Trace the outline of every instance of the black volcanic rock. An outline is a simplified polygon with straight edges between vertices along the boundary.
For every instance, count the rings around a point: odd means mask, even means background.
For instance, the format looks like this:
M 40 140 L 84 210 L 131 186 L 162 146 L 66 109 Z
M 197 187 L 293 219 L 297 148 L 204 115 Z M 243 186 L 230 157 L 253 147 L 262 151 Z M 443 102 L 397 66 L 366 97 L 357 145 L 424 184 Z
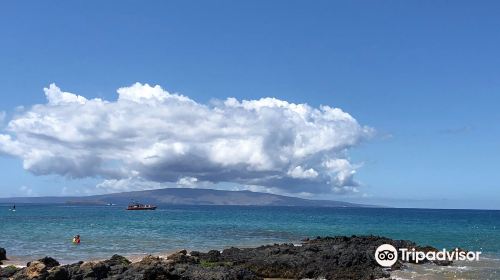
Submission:
M 398 247 L 416 246 L 411 241 L 395 241 L 390 239 L 370 236 L 366 237 L 352 237 L 320 238 L 307 241 L 300 246 L 296 246 L 292 244 L 278 244 L 244 249 L 232 248 L 224 250 L 220 255 L 212 251 L 204 253 L 195 252 L 202 261 L 221 263 L 230 263 L 251 270 L 261 277 L 266 278 L 315 278 L 338 279 L 370 279 L 387 277 L 388 273 L 377 264 L 374 258 L 374 252 L 378 246 L 387 243 Z
M 50 268 L 55 267 L 60 265 L 60 263 L 56 260 L 50 257 L 47 257 L 47 256 L 43 258 L 38 260 L 38 262 L 42 263 L 44 265 L 48 268 Z M 31 264 L 31 262 L 28 262 L 27 264 L 28 268 Z
M 14 266 L 8 266 L 4 268 L 0 268 L 0 279 L 7 279 L 11 277 L 17 272 L 20 270 L 20 269 Z
M 384 269 L 377 264 L 374 258 L 374 252 L 379 245 L 386 244 L 391 244 L 398 249 L 415 247 L 427 250 L 437 250 L 432 247 L 417 247 L 414 242 L 402 240 L 394 240 L 382 237 L 370 236 L 330 237 L 311 239 L 307 239 L 299 246 L 291 244 L 278 244 L 262 246 L 255 248 L 232 248 L 226 249 L 221 252 L 214 250 L 205 253 L 194 251 L 189 254 L 184 250 L 179 251 L 164 258 L 148 256 L 136 263 L 132 263 L 124 257 L 116 255 L 107 260 L 94 262 L 82 262 L 61 266 L 51 257 L 28 263 L 27 267 L 20 270 L 0 271 L 0 279 L 28 280 L 78 280 L 119 279 L 131 280 L 140 279 L 171 279 L 188 280 L 231 279 L 254 280 L 267 278 L 302 279 L 348 279 L 369 280 L 391 276 L 388 269 Z M 391 270 L 401 269 L 405 264 L 399 261 Z
M 0 261 L 3 260 L 7 260 L 6 250 L 4 248 L 0 248 Z

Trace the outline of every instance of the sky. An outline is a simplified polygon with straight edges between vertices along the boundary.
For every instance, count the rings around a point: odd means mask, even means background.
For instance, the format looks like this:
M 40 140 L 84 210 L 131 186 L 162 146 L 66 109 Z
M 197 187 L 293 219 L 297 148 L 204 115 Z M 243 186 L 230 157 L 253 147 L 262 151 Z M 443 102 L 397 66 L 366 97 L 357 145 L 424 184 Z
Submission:
M 500 209 L 500 109 L 500 16 L 500 4 L 495 1 L 276 1 L 1 1 L 0 6 L 0 197 L 91 194 L 165 187 L 187 187 L 261 191 L 309 198 L 338 200 L 400 207 Z

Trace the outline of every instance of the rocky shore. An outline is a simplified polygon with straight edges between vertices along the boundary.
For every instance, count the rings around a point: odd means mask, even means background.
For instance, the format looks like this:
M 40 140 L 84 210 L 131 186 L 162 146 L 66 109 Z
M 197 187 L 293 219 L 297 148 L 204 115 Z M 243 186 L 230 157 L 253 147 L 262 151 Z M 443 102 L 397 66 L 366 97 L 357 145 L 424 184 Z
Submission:
M 416 248 L 420 250 L 437 250 L 429 246 L 421 247 L 411 241 L 397 240 L 373 236 L 352 236 L 350 237 L 328 237 L 303 240 L 301 245 L 287 244 L 278 244 L 262 246 L 255 248 L 231 248 L 220 251 L 213 250 L 205 253 L 194 251 L 189 253 L 183 250 L 163 258 L 152 256 L 144 257 L 141 261 L 132 263 L 124 257 L 116 255 L 107 260 L 92 262 L 80 262 L 67 265 L 61 265 L 55 259 L 48 257 L 35 261 L 30 262 L 23 269 L 12 266 L 0 268 L 0 279 L 29 280 L 53 280 L 130 279 L 197 279 L 201 280 L 210 279 L 263 279 L 268 278 L 291 279 L 370 279 L 389 278 L 391 271 L 378 265 L 374 257 L 374 252 L 379 245 L 390 244 L 397 248 Z M 405 263 L 399 261 L 390 269 L 398 270 L 404 267 Z M 450 262 L 441 263 L 435 265 L 450 265 Z

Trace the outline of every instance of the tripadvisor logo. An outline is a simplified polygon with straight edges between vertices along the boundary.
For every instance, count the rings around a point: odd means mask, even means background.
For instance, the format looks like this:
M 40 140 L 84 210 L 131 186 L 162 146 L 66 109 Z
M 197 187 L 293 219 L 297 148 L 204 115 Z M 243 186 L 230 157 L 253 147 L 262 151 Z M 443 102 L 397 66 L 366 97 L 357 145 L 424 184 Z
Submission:
M 378 264 L 385 267 L 389 267 L 393 265 L 397 262 L 398 258 L 398 253 L 395 247 L 389 244 L 383 244 L 378 247 L 375 252 L 375 258 Z
M 477 251 L 475 252 L 471 251 L 467 252 L 457 249 L 450 251 L 444 249 L 440 251 L 429 251 L 427 252 L 419 251 L 414 248 L 410 249 L 406 248 L 399 248 L 399 257 L 398 254 L 398 250 L 393 246 L 389 244 L 383 244 L 378 247 L 375 252 L 375 259 L 379 265 L 386 267 L 390 267 L 396 263 L 398 259 L 408 262 L 410 260 L 416 263 L 426 260 L 431 261 L 470 261 L 478 261 L 479 257 L 482 252 Z

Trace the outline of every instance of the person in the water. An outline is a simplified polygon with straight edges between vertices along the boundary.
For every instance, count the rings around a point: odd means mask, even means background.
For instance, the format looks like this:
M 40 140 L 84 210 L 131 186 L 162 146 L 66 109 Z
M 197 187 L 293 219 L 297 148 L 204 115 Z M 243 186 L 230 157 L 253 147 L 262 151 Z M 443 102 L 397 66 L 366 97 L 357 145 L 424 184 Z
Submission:
M 77 235 L 73 237 L 73 244 L 79 245 L 80 243 L 80 235 Z

